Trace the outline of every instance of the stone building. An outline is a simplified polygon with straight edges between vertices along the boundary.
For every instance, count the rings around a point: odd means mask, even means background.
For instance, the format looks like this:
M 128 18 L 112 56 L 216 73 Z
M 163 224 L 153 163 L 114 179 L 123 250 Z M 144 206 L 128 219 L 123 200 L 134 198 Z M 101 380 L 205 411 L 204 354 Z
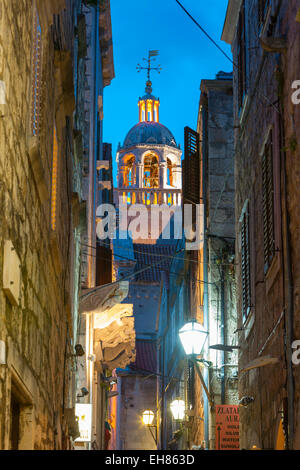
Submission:
M 292 362 L 293 341 L 299 339 L 299 157 L 299 130 L 300 108 L 293 96 L 300 74 L 299 37 L 300 33 L 299 14 L 300 1 L 229 0 L 222 38 L 232 46 L 234 69 L 233 77 L 235 144 L 236 263 L 239 354 L 240 437 L 241 448 L 250 449 L 254 446 L 263 449 L 300 449 L 299 392 L 299 367 Z
M 75 398 L 75 347 L 77 339 L 79 274 L 80 260 L 80 214 L 81 190 L 80 149 L 74 139 L 74 113 L 75 107 L 74 82 L 77 71 L 75 65 L 77 54 L 73 48 L 74 19 L 79 2 L 70 0 L 54 0 L 50 2 L 43 0 L 2 0 L 0 6 L 0 77 L 1 93 L 0 142 L 0 194 L 2 211 L 0 217 L 0 414 L 0 449 L 70 449 L 79 433 L 74 414 Z M 77 86 L 82 87 L 80 79 Z
M 237 314 L 236 309 L 234 265 L 235 251 L 234 171 L 233 97 L 232 92 L 232 74 L 219 72 L 214 80 L 201 80 L 201 91 L 197 130 L 201 142 L 202 182 L 201 194 L 204 207 L 204 238 L 203 255 L 201 259 L 204 263 L 203 270 L 203 279 L 206 284 L 203 289 L 203 308 L 204 318 L 207 314 L 208 340 L 204 357 L 211 362 L 208 372 L 208 379 L 209 389 L 214 401 L 214 407 L 210 407 L 208 417 L 208 427 L 206 437 L 210 449 L 222 450 L 224 444 L 230 448 L 226 442 L 216 442 L 216 406 L 221 405 L 238 405 L 237 378 Z M 239 448 L 238 438 L 231 448 Z

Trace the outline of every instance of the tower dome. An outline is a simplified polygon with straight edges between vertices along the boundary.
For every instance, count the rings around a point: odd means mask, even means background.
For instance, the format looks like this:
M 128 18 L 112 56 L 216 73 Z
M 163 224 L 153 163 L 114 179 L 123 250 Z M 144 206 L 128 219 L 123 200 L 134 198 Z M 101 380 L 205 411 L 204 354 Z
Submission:
M 137 124 L 131 128 L 126 137 L 124 141 L 123 148 L 128 148 L 140 144 L 161 144 L 166 145 L 177 148 L 176 142 L 174 137 L 167 127 L 158 122 L 152 121 L 142 121 Z

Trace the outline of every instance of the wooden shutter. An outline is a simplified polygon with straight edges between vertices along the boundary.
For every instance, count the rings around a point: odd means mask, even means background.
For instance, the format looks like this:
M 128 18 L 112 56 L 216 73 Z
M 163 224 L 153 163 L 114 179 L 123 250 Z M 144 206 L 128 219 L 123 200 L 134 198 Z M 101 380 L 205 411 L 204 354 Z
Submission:
M 189 203 L 193 203 L 198 204 L 200 201 L 200 187 L 201 177 L 200 173 L 201 169 L 200 160 L 200 143 L 199 134 L 195 131 L 189 128 L 190 127 L 185 127 L 184 132 L 184 141 L 185 145 L 184 150 L 183 173 L 183 200 Z
M 264 271 L 267 271 L 273 259 L 275 251 L 274 228 L 274 193 L 273 170 L 273 134 L 271 130 L 266 144 L 262 161 L 262 177 L 263 209 L 263 222 L 264 244 Z
M 249 202 L 248 202 L 244 212 L 242 220 L 241 233 L 241 255 L 242 293 L 242 305 L 243 321 L 245 321 L 250 313 L 251 303 L 251 286 L 250 263 L 250 246 L 249 233 L 250 235 L 249 226 Z
M 39 134 L 40 120 L 41 91 L 42 51 L 42 35 L 38 12 L 35 6 L 34 13 L 33 24 L 32 47 L 31 79 L 31 113 L 30 128 L 32 136 L 36 136 Z
M 246 36 L 245 13 L 245 2 L 243 1 L 241 8 L 239 19 L 238 29 L 237 33 L 238 55 L 238 93 L 239 107 L 241 108 L 243 105 L 244 96 L 246 92 Z

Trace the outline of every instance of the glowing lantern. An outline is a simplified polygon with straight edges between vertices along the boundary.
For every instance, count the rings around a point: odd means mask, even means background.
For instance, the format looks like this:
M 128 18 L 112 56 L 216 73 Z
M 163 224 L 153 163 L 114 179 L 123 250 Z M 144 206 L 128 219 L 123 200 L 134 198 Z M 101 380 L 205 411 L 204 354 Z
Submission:
M 194 320 L 192 320 L 184 325 L 179 331 L 179 336 L 184 349 L 187 355 L 199 355 L 203 348 L 207 335 L 207 331 L 205 331 L 202 325 L 198 323 Z

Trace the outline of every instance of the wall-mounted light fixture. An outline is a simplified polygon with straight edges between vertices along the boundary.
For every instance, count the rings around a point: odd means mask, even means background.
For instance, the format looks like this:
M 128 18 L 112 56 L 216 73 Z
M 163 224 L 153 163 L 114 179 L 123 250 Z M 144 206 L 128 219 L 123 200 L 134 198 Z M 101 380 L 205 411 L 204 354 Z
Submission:
M 178 398 L 174 400 L 173 400 L 170 406 L 171 412 L 174 419 L 175 420 L 180 421 L 184 420 L 185 416 L 185 403 L 183 399 Z
M 185 352 L 187 356 L 193 355 L 197 356 L 201 354 L 205 341 L 207 337 L 208 333 L 203 327 L 202 325 L 195 320 L 191 320 L 182 327 L 179 331 L 179 336 Z
M 197 358 L 202 352 L 208 333 L 200 323 L 199 324 L 194 318 L 184 325 L 179 331 L 179 336 L 185 352 L 191 362 L 192 361 L 194 363 L 196 371 L 199 377 L 210 404 L 211 408 L 213 408 L 214 404 L 213 400 L 210 394 L 206 385 L 199 366 L 199 363 L 201 363 L 208 367 L 212 364 L 210 362 L 202 358 Z
M 154 420 L 154 412 L 151 410 L 145 410 L 142 415 L 142 420 L 143 422 L 148 428 L 156 445 L 157 445 L 157 426 L 152 424 Z M 156 429 L 155 430 L 155 434 L 153 433 L 152 428 Z

